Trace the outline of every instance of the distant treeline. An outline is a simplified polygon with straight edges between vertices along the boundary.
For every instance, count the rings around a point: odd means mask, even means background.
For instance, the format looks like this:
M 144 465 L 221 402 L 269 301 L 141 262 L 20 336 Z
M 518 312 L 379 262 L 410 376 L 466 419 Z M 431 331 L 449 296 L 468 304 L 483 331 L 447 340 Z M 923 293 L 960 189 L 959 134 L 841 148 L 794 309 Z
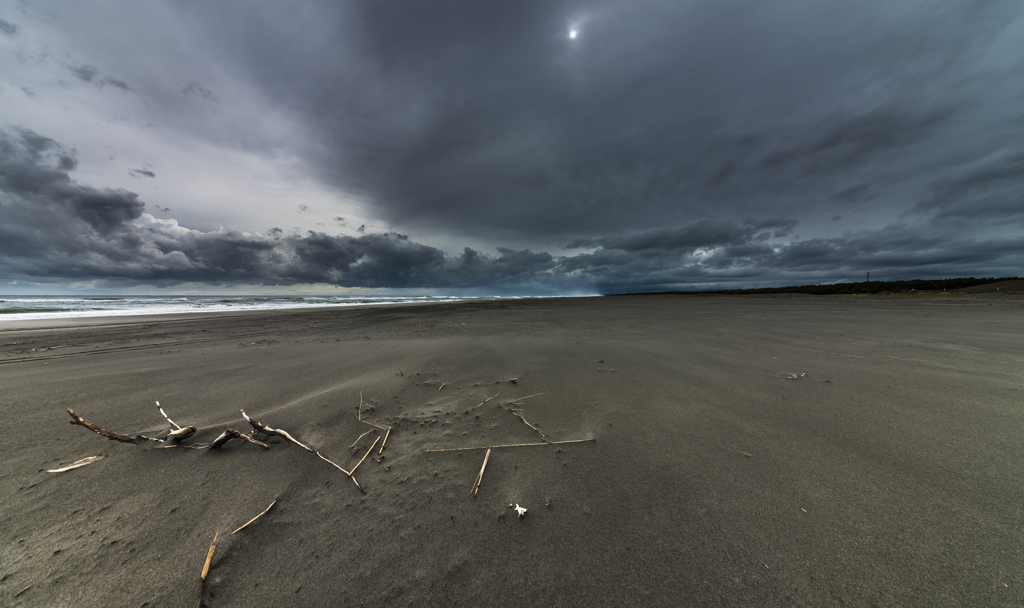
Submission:
M 1018 277 L 989 278 L 966 277 L 949 279 L 893 281 L 878 281 L 830 284 L 824 285 L 807 285 L 764 288 L 706 291 L 671 292 L 671 293 L 690 294 L 698 293 L 711 294 L 770 294 L 799 293 L 820 295 L 847 294 L 870 294 L 918 291 L 949 291 L 1008 280 L 1018 280 Z

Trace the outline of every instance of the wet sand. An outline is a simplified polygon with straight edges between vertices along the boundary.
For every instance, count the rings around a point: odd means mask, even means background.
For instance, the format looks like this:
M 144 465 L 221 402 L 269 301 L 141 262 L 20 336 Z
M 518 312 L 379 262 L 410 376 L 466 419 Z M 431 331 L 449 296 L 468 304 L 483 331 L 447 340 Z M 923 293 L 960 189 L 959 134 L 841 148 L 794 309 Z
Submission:
M 0 603 L 11 606 L 194 606 L 204 560 L 215 532 L 220 534 L 202 599 L 206 606 L 870 606 L 1024 606 L 1024 299 L 822 297 L 626 296 L 51 322 L 0 323 L 0 416 L 4 429 L 0 478 Z M 153 404 L 158 399 L 174 422 L 201 429 L 185 443 L 206 444 L 228 427 L 249 432 L 239 409 L 289 434 L 351 471 L 378 434 L 356 417 L 362 392 L 364 420 L 392 430 L 382 453 L 376 448 L 355 472 L 365 496 L 337 469 L 279 437 L 269 438 L 269 450 L 236 439 L 219 450 L 167 448 L 113 442 L 68 422 L 67 407 L 102 427 L 125 433 L 160 434 L 170 429 Z M 553 441 L 595 439 L 584 443 L 494 449 L 476 497 L 468 495 L 485 456 L 483 450 L 424 453 L 428 450 L 545 441 L 523 418 Z M 46 472 L 97 454 L 106 458 L 66 473 Z M 276 506 L 246 529 L 230 534 L 276 499 Z M 509 503 L 529 509 L 519 519 Z

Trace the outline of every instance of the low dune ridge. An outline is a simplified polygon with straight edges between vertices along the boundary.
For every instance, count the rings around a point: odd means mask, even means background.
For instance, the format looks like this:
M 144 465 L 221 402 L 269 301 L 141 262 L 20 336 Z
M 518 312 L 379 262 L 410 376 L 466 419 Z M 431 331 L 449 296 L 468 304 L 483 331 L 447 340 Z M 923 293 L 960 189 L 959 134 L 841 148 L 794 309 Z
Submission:
M 218 537 L 200 599 L 205 606 L 649 606 L 1021 605 L 1024 578 L 1017 531 L 1024 527 L 1024 442 L 1021 438 L 1024 301 L 1016 299 L 624 296 L 292 311 L 0 325 L 3 443 L 0 598 L 8 606 L 195 606 L 211 541 Z M 69 421 L 68 408 L 103 429 L 160 438 L 172 429 L 154 401 L 176 425 L 199 428 L 184 444 L 200 448 L 228 429 L 251 432 L 240 411 L 289 435 L 355 476 L 365 494 L 340 469 L 278 435 L 255 434 L 268 448 L 236 439 L 215 450 L 110 441 Z M 53 473 L 95 455 L 105 458 Z

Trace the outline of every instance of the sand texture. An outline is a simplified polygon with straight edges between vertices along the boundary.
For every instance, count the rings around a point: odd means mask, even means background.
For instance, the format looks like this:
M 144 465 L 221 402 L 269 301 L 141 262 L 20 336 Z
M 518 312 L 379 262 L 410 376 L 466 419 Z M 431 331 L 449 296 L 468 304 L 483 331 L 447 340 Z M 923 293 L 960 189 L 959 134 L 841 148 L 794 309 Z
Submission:
M 469 606 L 1024 606 L 1024 300 L 971 298 L 624 296 L 150 318 L 0 324 L 0 455 L 0 604 L 7 606 L 194 606 L 210 542 L 219 534 L 201 601 L 209 607 Z M 262 436 L 269 449 L 235 439 L 217 450 L 120 443 L 68 423 L 67 407 L 109 431 L 156 436 L 169 430 L 154 401 L 178 424 L 200 429 L 185 444 L 207 444 L 228 427 L 248 433 L 240 408 L 350 470 L 377 444 L 355 473 L 365 495 L 338 469 L 279 436 Z M 476 495 L 470 496 L 486 451 L 428 452 L 423 450 L 579 439 L 591 442 L 493 449 Z M 106 457 L 61 473 L 48 472 L 100 454 Z M 230 534 L 276 501 L 274 507 L 239 533 Z M 509 504 L 529 509 L 521 519 Z

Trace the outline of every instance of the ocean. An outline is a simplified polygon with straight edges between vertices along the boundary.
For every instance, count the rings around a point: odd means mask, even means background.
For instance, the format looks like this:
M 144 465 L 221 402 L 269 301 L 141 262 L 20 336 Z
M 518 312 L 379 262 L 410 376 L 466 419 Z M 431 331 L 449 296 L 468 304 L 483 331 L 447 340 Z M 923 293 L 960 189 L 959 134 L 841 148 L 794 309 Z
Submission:
M 496 296 L 457 297 L 453 296 L 382 296 L 378 297 L 350 296 L 85 296 L 0 296 L 0 321 L 86 317 L 192 313 L 219 311 L 240 311 L 368 305 L 377 305 L 500 299 Z

